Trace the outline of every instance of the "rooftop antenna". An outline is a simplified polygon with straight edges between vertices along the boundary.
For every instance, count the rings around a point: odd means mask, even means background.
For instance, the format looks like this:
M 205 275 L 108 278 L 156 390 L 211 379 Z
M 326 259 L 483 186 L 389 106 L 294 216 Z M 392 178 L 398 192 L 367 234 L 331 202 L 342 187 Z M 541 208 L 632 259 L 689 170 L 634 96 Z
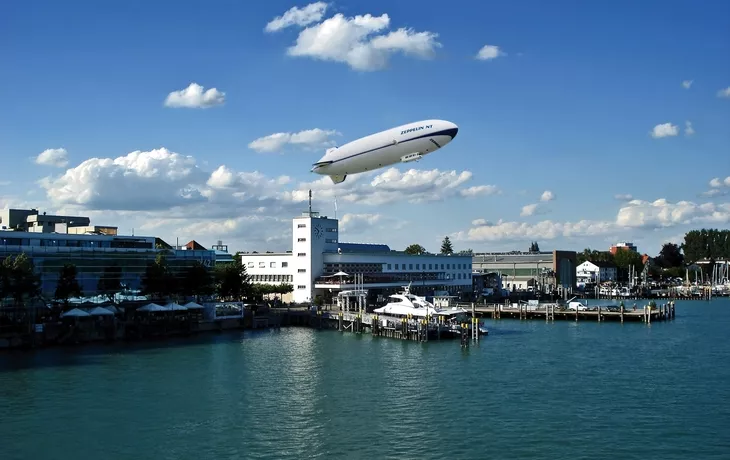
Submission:
M 335 220 L 337 220 L 337 199 L 335 195 L 334 200 L 334 206 Z
M 312 192 L 310 188 L 309 193 L 309 216 L 311 219 L 312 215 Z

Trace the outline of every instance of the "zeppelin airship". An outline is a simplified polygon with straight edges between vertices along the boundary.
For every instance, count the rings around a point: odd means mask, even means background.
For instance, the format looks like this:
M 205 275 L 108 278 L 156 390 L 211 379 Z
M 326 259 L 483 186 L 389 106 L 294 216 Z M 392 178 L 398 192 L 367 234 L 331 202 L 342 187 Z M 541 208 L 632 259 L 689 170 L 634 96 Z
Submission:
M 335 184 L 341 183 L 350 175 L 374 170 L 398 163 L 406 163 L 420 160 L 426 155 L 440 149 L 453 140 L 458 132 L 458 126 L 451 122 L 443 120 L 425 120 L 396 127 L 358 139 L 341 146 L 328 149 L 323 157 L 313 165 L 312 172 L 329 176 Z

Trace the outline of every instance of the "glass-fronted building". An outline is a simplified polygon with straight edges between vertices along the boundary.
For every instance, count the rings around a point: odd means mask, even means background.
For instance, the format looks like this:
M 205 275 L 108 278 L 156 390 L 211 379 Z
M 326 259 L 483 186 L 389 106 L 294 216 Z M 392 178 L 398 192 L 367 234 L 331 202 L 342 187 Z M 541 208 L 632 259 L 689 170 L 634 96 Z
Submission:
M 174 249 L 153 237 L 125 236 L 98 234 L 43 233 L 16 231 L 0 231 L 0 258 L 4 259 L 8 256 L 14 256 L 24 253 L 30 258 L 41 278 L 43 296 L 53 297 L 60 272 L 64 264 L 72 264 L 76 266 L 77 276 L 85 297 L 98 295 L 98 282 L 107 267 L 116 266 L 121 268 L 122 285 L 128 290 L 139 290 L 148 263 L 153 262 L 159 253 L 164 253 L 171 271 L 176 274 L 180 274 L 187 268 L 198 262 L 211 269 L 215 264 L 215 250 Z

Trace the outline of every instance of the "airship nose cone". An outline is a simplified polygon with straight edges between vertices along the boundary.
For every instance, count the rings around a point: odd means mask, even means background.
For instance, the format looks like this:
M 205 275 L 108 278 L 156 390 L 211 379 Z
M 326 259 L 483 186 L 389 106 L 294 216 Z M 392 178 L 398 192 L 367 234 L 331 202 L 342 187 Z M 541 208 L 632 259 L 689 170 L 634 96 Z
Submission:
M 452 141 L 455 138 L 459 130 L 459 128 L 455 125 L 454 124 L 453 128 L 450 128 L 444 131 L 444 134 L 450 136 Z

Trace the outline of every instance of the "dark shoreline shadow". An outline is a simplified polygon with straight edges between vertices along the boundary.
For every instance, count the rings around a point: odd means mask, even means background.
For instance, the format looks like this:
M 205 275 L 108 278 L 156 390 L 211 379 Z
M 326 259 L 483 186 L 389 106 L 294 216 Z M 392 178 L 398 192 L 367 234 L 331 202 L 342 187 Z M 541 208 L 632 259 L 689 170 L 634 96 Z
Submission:
M 259 338 L 281 332 L 276 329 L 244 330 L 215 331 L 196 333 L 188 336 L 156 337 L 130 341 L 123 340 L 112 342 L 96 342 L 62 345 L 57 345 L 34 349 L 13 349 L 0 351 L 0 373 L 47 367 L 82 366 L 101 364 L 105 356 L 116 354 L 142 353 L 173 348 L 187 347 L 220 343 L 230 343 Z

